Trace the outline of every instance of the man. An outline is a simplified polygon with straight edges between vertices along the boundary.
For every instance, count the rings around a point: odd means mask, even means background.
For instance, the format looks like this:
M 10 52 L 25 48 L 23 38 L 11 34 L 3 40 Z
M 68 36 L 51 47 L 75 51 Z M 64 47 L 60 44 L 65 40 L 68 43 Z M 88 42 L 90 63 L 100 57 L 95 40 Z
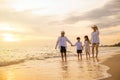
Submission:
M 71 44 L 72 47 L 72 44 L 70 40 L 65 36 L 65 32 L 63 31 L 61 31 L 61 36 L 59 37 L 58 38 L 55 48 L 56 50 L 57 48 L 58 44 L 60 49 L 62 61 L 64 61 L 64 58 L 66 62 L 67 61 L 66 54 L 67 41 L 70 45 Z

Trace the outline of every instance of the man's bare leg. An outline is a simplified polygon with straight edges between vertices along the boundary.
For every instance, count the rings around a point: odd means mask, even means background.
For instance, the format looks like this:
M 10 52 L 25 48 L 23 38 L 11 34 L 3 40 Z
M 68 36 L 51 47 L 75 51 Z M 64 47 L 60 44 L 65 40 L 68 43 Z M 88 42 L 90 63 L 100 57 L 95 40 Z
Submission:
M 67 61 L 67 58 L 66 53 L 64 53 L 65 61 Z
M 62 52 L 61 55 L 62 61 L 64 61 L 64 57 Z

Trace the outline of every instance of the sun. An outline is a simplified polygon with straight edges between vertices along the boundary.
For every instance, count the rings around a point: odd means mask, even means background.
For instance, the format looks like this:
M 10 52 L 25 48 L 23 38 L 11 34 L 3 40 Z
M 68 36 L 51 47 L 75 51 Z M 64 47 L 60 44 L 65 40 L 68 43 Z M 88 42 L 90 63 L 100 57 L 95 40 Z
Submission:
M 7 33 L 5 34 L 3 34 L 3 41 L 8 42 L 17 42 L 18 41 L 14 36 L 13 34 Z

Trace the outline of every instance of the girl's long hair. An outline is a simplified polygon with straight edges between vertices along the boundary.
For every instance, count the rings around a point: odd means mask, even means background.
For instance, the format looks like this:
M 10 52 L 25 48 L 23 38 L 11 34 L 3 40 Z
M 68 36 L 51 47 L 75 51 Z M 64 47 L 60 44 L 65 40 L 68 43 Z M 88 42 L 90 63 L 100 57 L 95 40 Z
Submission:
M 89 41 L 87 42 L 91 43 L 87 35 L 85 37 L 84 35 L 85 41 Z

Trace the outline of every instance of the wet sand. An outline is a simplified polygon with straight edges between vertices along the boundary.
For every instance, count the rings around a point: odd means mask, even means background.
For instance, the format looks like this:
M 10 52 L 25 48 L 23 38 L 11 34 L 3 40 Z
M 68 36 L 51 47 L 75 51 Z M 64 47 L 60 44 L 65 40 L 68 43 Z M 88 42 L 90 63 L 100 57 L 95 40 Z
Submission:
M 93 62 L 93 60 L 92 59 L 88 61 L 85 59 L 85 55 L 83 61 L 78 61 L 77 56 L 68 57 L 68 58 L 67 62 L 63 62 L 60 57 L 55 58 L 51 58 L 43 60 L 31 60 L 23 62 L 24 63 L 17 64 L 6 66 L 1 66 L 0 69 L 0 80 L 100 80 L 98 79 L 105 80 L 120 80 L 120 53 L 119 55 L 115 55 L 110 57 L 111 56 L 106 56 L 100 57 L 100 62 L 104 62 L 102 64 L 97 62 Z M 109 77 L 111 76 L 107 73 L 109 73 L 113 76 Z M 109 67 L 107 67 L 108 65 Z M 110 69 L 108 68 L 110 67 Z M 105 79 L 102 79 L 103 78 Z
M 108 75 L 106 71 L 109 69 L 105 66 L 97 63 L 98 62 L 93 62 L 93 60 L 87 61 L 85 58 L 83 61 L 79 61 L 77 60 L 77 56 L 73 56 L 75 57 L 69 57 L 67 62 L 63 62 L 62 63 L 61 58 L 54 58 L 43 60 L 35 60 L 27 61 L 23 63 L 9 66 L 0 67 L 0 80 L 99 80 L 97 79 L 108 77 Z
M 108 74 L 109 72 L 112 76 L 111 77 L 106 79 L 101 79 L 104 80 L 120 80 L 120 54 L 116 55 L 114 55 L 114 56 L 108 59 L 104 62 L 102 63 L 110 67 L 110 70 L 108 70 Z

